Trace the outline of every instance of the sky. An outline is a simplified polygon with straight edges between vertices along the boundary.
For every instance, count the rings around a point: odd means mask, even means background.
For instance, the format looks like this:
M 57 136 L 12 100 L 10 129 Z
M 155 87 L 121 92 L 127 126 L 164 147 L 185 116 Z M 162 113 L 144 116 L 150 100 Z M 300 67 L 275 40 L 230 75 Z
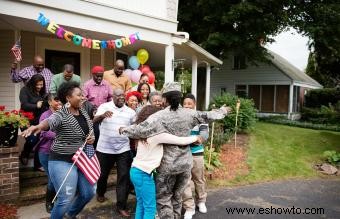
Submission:
M 300 35 L 294 29 L 286 32 L 284 32 L 275 37 L 276 42 L 266 45 L 266 49 L 267 48 L 273 51 L 286 59 L 292 64 L 301 70 L 302 70 L 303 72 L 307 65 L 308 58 L 309 52 L 307 44 L 308 40 L 308 38 Z

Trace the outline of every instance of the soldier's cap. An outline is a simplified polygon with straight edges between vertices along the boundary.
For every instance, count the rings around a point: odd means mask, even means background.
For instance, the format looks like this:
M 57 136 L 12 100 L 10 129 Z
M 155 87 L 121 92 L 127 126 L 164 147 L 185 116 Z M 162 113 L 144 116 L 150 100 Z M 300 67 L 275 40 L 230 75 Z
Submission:
M 162 90 L 161 89 L 162 94 L 167 93 L 173 91 L 177 91 L 181 92 L 181 84 L 178 82 L 168 82 L 164 84 Z

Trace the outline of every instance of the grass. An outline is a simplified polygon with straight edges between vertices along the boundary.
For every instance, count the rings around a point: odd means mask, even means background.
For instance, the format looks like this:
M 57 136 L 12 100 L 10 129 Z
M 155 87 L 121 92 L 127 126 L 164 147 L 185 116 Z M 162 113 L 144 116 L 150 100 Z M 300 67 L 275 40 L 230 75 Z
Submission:
M 249 167 L 249 173 L 245 176 L 239 176 L 229 182 L 224 182 L 221 180 L 212 181 L 212 185 L 239 185 L 250 184 L 260 182 L 276 180 L 292 178 L 311 178 L 321 176 L 313 168 L 314 164 L 319 163 L 323 160 L 322 153 L 326 150 L 333 150 L 340 151 L 340 133 L 336 132 L 307 129 L 281 125 L 258 122 L 254 130 L 251 134 L 247 156 L 247 163 Z

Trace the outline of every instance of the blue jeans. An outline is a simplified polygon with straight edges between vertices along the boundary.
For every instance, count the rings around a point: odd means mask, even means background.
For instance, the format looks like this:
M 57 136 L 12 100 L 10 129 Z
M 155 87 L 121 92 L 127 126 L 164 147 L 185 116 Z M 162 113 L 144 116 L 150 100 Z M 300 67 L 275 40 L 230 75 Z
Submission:
M 148 174 L 145 172 L 137 168 L 133 167 L 130 170 L 130 178 L 134 186 L 136 195 L 137 203 L 135 217 L 135 219 L 153 219 L 155 218 L 156 210 L 156 194 L 155 183 L 153 178 L 152 175 Z
M 48 163 L 49 155 L 48 153 L 44 153 L 40 152 L 38 153 L 39 157 L 39 160 L 44 169 L 48 179 L 47 188 L 48 190 L 53 191 L 54 191 L 54 188 L 50 178 L 48 168 Z
M 91 185 L 80 170 L 75 165 L 71 171 L 58 195 L 57 200 L 55 204 L 51 213 L 51 219 L 62 219 L 66 212 L 70 217 L 75 217 L 85 206 L 93 197 L 95 193 L 95 185 Z M 65 161 L 49 160 L 48 165 L 49 173 L 51 180 L 56 192 L 57 192 L 63 181 L 68 171 L 72 164 Z

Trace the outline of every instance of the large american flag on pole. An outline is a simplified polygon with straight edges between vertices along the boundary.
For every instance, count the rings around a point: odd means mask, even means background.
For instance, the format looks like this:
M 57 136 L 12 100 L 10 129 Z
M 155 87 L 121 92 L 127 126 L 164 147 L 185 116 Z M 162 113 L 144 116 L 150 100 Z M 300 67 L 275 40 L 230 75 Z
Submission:
M 92 145 L 85 145 L 84 147 L 80 147 L 73 157 L 72 158 L 72 159 L 80 170 L 82 171 L 84 175 L 87 179 L 92 185 L 96 183 L 97 182 L 99 178 L 101 173 L 100 164 L 97 157 L 95 153 L 95 151 Z
M 12 51 L 16 61 L 19 62 L 22 60 L 21 50 L 20 39 L 13 45 L 12 49 L 11 47 L 11 51 Z

